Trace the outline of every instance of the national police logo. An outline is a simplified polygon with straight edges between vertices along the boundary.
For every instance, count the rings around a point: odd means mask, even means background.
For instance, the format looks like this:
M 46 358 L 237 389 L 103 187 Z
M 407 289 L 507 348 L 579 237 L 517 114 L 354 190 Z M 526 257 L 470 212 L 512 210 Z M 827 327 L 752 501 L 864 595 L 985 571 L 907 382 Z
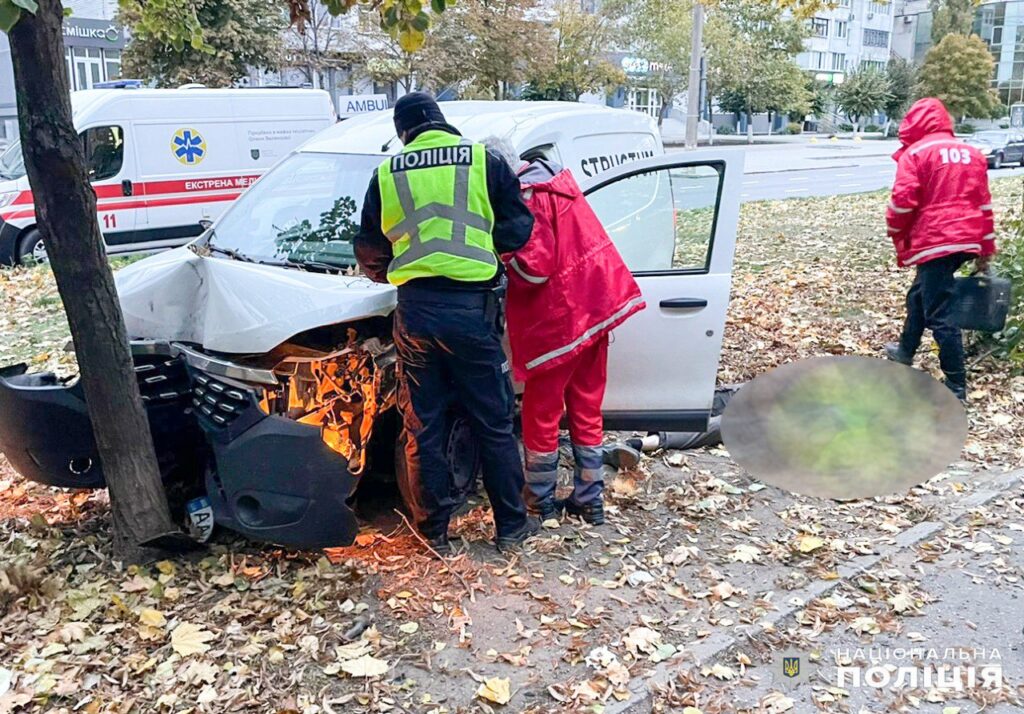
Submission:
M 202 136 L 197 130 L 190 128 L 181 128 L 174 133 L 171 143 L 171 150 L 176 159 L 181 163 L 187 165 L 197 165 L 205 158 L 206 150 L 206 143 Z
M 809 681 L 809 667 L 810 663 L 807 658 L 808 653 L 790 649 L 775 654 L 773 665 L 773 678 L 776 685 L 787 689 L 791 689 Z

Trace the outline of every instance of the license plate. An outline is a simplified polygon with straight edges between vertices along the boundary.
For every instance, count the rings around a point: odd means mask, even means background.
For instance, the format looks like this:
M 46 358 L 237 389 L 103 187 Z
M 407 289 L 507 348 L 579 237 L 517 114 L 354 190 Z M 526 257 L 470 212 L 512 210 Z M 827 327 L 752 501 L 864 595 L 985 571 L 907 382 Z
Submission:
M 214 526 L 214 520 L 212 504 L 208 498 L 204 496 L 193 499 L 187 503 L 186 508 L 189 518 L 189 528 L 191 536 L 198 542 L 205 543 L 210 539 Z

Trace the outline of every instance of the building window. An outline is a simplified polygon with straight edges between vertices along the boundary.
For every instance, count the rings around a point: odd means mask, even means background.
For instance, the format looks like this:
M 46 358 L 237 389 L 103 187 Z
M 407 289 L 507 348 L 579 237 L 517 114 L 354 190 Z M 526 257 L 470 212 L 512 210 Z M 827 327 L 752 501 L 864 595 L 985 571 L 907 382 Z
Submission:
M 121 50 L 72 47 L 65 49 L 65 62 L 69 77 L 72 91 L 91 89 L 97 82 L 121 79 Z
M 810 24 L 811 33 L 815 36 L 820 37 L 828 37 L 829 22 L 827 19 L 815 17 L 811 19 Z
M 864 29 L 863 46 L 888 48 L 889 44 L 889 32 L 887 31 L 872 29 Z
M 834 71 L 841 71 L 845 69 L 846 63 L 846 55 L 842 53 L 832 53 L 831 69 Z
M 627 98 L 627 108 L 631 110 L 641 112 L 653 117 L 657 117 L 660 111 L 661 107 L 658 90 L 653 88 L 645 88 L 640 87 L 630 89 Z
M 840 21 L 836 20 L 838 21 L 834 21 L 835 35 L 837 38 L 844 39 L 848 37 L 849 29 L 848 22 L 844 21 Z
M 839 4 L 838 2 L 839 7 L 849 8 L 851 4 L 851 0 L 839 0 Z
M 870 2 L 868 12 L 886 15 L 890 13 L 890 3 L 884 2 Z
M 865 60 L 860 61 L 860 69 L 863 71 L 867 70 L 881 72 L 885 71 L 886 67 L 886 61 Z
M 812 51 L 808 53 L 810 63 L 808 69 L 816 70 L 827 69 L 826 61 L 827 53 L 823 52 Z
M 121 78 L 121 52 L 118 50 L 106 50 L 102 50 L 104 62 L 104 77 L 105 81 L 113 81 Z

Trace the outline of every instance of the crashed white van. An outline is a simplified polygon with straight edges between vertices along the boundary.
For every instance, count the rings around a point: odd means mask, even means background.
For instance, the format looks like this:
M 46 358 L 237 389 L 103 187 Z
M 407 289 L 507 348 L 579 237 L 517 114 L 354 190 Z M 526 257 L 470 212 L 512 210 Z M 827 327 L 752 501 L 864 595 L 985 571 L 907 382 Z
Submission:
M 388 113 L 357 118 L 319 134 L 261 178 L 205 233 L 191 245 L 142 260 L 117 273 L 118 288 L 165 479 L 180 481 L 199 470 L 203 476 L 187 495 L 204 490 L 218 522 L 254 538 L 300 547 L 349 543 L 358 527 L 353 507 L 362 485 L 402 469 L 395 410 L 395 353 L 390 331 L 396 290 L 355 275 L 351 244 L 365 191 L 374 167 L 400 147 Z M 729 291 L 742 168 L 738 154 L 707 151 L 664 154 L 655 123 L 641 114 L 580 104 L 455 102 L 442 105 L 449 121 L 474 140 L 494 134 L 508 138 L 524 157 L 544 155 L 572 169 L 639 283 L 649 307 L 614 332 L 604 410 L 608 429 L 702 430 L 711 409 Z M 0 371 L 0 449 L 25 477 L 61 486 L 101 486 L 103 482 L 80 389 L 18 366 Z M 457 410 L 452 410 L 448 449 L 456 491 L 466 489 L 478 467 L 478 450 Z

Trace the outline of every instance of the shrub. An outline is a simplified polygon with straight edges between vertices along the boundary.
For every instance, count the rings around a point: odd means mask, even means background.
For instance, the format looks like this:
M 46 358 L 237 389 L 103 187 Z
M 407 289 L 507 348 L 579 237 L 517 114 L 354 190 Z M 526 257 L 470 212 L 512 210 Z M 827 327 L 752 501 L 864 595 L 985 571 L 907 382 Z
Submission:
M 975 130 L 974 126 L 966 123 L 956 124 L 954 129 L 955 133 L 966 134 L 973 134 Z
M 875 124 L 868 124 L 865 128 L 865 132 L 872 133 L 876 133 L 881 131 L 881 127 Z
M 849 123 L 840 123 L 837 127 L 839 131 L 846 132 L 853 131 L 853 125 Z
M 716 128 L 716 133 L 722 135 L 732 135 L 736 133 L 735 128 L 730 125 L 722 125 Z
M 794 122 L 790 122 L 783 128 L 781 133 L 790 135 L 801 134 L 803 130 L 803 127 L 802 123 Z
M 1001 223 L 998 238 L 998 251 L 993 260 L 993 269 L 997 275 L 1010 279 L 1012 286 L 1010 310 L 1004 330 L 991 336 L 982 336 L 982 341 L 988 343 L 994 348 L 993 354 L 1010 360 L 1018 370 L 1024 368 L 1024 214 L 1019 210 L 1011 212 Z

